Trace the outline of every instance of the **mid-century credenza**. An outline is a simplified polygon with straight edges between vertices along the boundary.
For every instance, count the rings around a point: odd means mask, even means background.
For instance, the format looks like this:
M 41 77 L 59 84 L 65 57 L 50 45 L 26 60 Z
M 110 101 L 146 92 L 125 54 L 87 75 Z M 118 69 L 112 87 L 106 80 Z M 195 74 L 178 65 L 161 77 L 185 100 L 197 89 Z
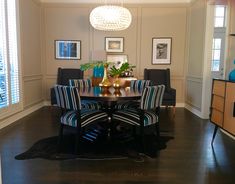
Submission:
M 226 131 L 232 135 L 235 135 L 235 82 L 227 81 L 228 80 L 213 79 L 212 90 L 211 104 L 211 108 L 210 121 L 215 124 L 215 127 L 212 140 L 211 144 L 212 143 L 213 143 L 218 128 L 221 128 Z

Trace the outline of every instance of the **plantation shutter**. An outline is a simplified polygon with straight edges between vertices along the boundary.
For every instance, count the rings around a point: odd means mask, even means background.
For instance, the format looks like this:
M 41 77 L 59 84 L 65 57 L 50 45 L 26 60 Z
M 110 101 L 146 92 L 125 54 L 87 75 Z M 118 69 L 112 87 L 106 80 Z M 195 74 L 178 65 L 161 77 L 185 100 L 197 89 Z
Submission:
M 0 110 L 10 107 L 15 104 L 20 103 L 19 72 L 18 54 L 17 31 L 16 8 L 16 0 L 1 0 L 0 3 Z
M 7 6 L 8 10 L 8 34 L 9 40 L 8 38 L 9 52 L 10 70 L 10 74 L 11 92 L 11 103 L 14 104 L 19 102 L 19 81 L 18 62 L 17 43 L 16 22 L 16 13 L 15 0 L 7 0 L 8 4 Z

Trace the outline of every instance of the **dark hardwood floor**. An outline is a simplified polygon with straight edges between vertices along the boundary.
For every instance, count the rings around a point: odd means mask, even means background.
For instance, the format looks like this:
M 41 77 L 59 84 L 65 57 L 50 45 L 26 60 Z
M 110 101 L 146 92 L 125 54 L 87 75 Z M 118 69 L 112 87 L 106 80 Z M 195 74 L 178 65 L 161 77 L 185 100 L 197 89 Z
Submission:
M 235 184 L 235 141 L 226 135 L 219 131 L 215 139 L 214 147 L 211 147 L 210 142 L 212 137 L 214 126 L 206 120 L 202 120 L 188 111 L 182 108 L 177 108 L 175 117 L 173 119 L 171 111 L 163 109 L 161 113 L 161 132 L 175 137 L 167 143 L 167 148 L 160 151 L 159 156 L 154 159 L 149 158 L 143 162 L 136 162 L 130 159 L 98 161 L 78 160 L 54 161 L 42 159 L 18 160 L 13 159 L 16 155 L 25 151 L 29 148 L 38 140 L 52 136 L 57 135 L 59 125 L 58 120 L 58 112 L 53 108 L 45 107 L 18 121 L 12 125 L 1 130 L 0 133 L 0 147 L 2 163 L 2 176 L 3 184 L 62 184 L 79 183 L 83 184 L 96 183 L 128 184 L 137 183 L 156 184 L 205 184 L 209 183 L 218 184 Z

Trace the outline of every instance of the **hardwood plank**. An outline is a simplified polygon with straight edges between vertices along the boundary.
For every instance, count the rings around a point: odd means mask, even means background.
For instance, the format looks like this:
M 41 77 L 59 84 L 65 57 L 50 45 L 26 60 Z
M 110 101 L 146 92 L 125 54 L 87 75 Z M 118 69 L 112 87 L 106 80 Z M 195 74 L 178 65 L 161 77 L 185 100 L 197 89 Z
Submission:
M 80 160 L 53 161 L 43 159 L 21 160 L 15 160 L 14 156 L 25 151 L 32 146 L 32 144 L 41 139 L 52 136 L 57 135 L 59 128 L 59 113 L 55 108 L 45 107 L 18 121 L 12 125 L 4 129 L 0 130 L 0 149 L 2 160 L 2 175 L 4 184 L 72 184 L 76 183 L 89 184 L 93 183 L 98 184 L 110 183 L 115 184 L 125 184 L 142 183 L 153 184 L 157 183 L 164 184 L 194 184 L 211 183 L 215 184 L 228 183 L 234 183 L 235 179 L 234 171 L 235 169 L 235 141 L 230 138 L 219 131 L 214 142 L 214 147 L 211 147 L 210 142 L 212 137 L 214 125 L 207 120 L 202 120 L 188 111 L 182 108 L 177 108 L 174 117 L 171 109 L 162 109 L 161 113 L 160 122 L 161 134 L 171 135 L 175 139 L 168 141 L 166 149 L 160 151 L 158 157 L 154 159 L 149 158 L 143 162 L 136 162 L 133 160 L 110 160 L 106 161 Z

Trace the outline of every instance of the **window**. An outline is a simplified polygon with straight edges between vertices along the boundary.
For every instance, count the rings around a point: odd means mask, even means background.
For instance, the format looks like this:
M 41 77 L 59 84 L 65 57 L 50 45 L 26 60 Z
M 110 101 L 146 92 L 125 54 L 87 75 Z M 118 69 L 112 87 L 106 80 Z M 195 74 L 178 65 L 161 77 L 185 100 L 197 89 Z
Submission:
M 214 38 L 213 40 L 212 53 L 212 71 L 219 71 L 220 67 L 220 63 L 221 47 L 221 43 L 222 39 L 218 38 Z
M 19 69 L 18 44 L 17 33 L 16 4 L 16 0 L 1 0 L 0 3 L 0 41 L 1 39 L 0 46 L 0 112 L 2 113 L 3 110 L 8 108 L 8 110 L 17 105 L 20 101 Z
M 224 63 L 225 46 L 226 30 L 226 16 L 227 10 L 226 6 L 218 5 L 215 6 L 214 21 L 214 33 L 213 37 L 212 54 L 211 67 L 211 71 L 214 72 L 215 75 L 217 71 L 217 73 L 218 75 L 222 76 Z M 219 76 L 212 76 L 218 78 Z
M 219 6 L 219 5 L 215 7 L 215 18 L 214 16 L 215 20 L 214 23 L 214 27 L 225 27 L 225 19 L 226 7 L 224 6 Z

